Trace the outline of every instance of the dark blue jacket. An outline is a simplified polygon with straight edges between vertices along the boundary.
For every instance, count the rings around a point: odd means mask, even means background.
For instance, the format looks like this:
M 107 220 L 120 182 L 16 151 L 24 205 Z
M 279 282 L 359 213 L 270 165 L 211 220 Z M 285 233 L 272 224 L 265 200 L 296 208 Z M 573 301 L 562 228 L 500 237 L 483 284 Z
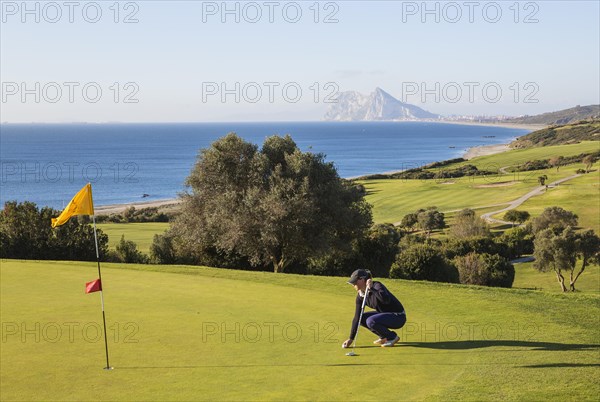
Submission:
M 382 313 L 387 312 L 391 312 L 400 313 L 405 311 L 403 306 L 399 300 L 380 282 L 374 280 L 367 296 L 366 306 L 372 308 L 378 312 Z M 363 299 L 358 293 L 357 295 L 355 313 L 352 323 L 350 335 L 349 339 L 354 339 L 358 328 Z

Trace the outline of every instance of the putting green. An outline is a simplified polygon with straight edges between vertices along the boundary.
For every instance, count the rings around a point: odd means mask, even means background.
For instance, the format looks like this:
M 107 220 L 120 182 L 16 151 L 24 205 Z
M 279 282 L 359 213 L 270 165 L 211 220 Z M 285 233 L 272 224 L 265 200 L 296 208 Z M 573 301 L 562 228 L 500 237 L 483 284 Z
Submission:
M 340 347 L 348 332 L 353 308 L 354 294 L 343 278 L 301 276 L 181 266 L 123 266 L 105 263 L 103 274 L 112 371 L 104 371 L 104 341 L 97 336 L 101 321 L 99 293 L 84 295 L 84 283 L 97 278 L 95 264 L 85 263 L 2 260 L 0 269 L 2 326 L 1 375 L 2 400 L 465 400 L 598 400 L 600 377 L 599 334 L 600 299 L 597 295 L 548 293 L 393 280 L 384 281 L 408 309 L 408 320 L 397 347 L 386 349 L 372 346 L 373 335 L 361 328 L 355 357 L 347 357 Z

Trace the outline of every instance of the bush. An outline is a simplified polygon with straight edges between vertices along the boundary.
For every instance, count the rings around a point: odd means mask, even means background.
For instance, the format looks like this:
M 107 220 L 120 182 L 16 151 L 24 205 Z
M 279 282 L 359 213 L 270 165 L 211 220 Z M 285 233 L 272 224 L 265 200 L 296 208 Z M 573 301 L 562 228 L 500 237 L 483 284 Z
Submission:
M 137 245 L 134 241 L 126 240 L 123 234 L 119 243 L 116 247 L 116 252 L 120 262 L 127 263 L 148 263 L 148 257 L 137 249 Z
M 400 252 L 392 266 L 390 272 L 390 277 L 395 278 L 417 280 L 426 280 L 430 281 L 458 283 L 458 271 L 445 258 L 439 248 L 426 244 L 417 244 Z
M 526 254 L 533 254 L 533 243 L 534 237 L 529 227 L 515 227 L 517 228 L 510 229 L 506 231 L 497 239 L 497 243 L 505 245 L 507 249 L 507 258 L 512 259 L 518 258 Z
M 505 259 L 498 255 L 470 253 L 464 256 L 455 257 L 454 263 L 458 270 L 460 283 L 485 286 L 500 287 L 504 287 L 511 288 L 514 280 L 515 273 L 514 266 Z

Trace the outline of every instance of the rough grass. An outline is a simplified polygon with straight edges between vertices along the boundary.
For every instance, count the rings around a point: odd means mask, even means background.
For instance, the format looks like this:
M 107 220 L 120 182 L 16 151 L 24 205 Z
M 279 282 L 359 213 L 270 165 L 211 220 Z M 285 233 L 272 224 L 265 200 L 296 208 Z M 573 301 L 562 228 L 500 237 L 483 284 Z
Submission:
M 599 400 L 600 298 L 596 295 L 551 293 L 393 280 L 383 281 L 406 305 L 409 321 L 401 333 L 400 345 L 386 350 L 372 345 L 373 335 L 361 328 L 356 357 L 346 357 L 339 345 L 347 335 L 353 310 L 354 293 L 343 278 L 302 276 L 180 266 L 117 265 L 105 264 L 103 277 L 112 371 L 104 371 L 104 342 L 95 333 L 101 322 L 99 293 L 84 295 L 83 283 L 96 278 L 96 264 L 2 260 L 0 265 L 2 322 L 1 375 L 2 400 L 403 400 Z

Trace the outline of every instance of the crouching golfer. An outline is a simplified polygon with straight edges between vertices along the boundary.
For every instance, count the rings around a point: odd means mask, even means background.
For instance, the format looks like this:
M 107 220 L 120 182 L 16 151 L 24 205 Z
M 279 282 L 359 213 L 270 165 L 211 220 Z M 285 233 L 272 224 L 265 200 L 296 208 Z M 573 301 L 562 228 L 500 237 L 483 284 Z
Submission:
M 400 339 L 398 335 L 388 328 L 399 329 L 405 325 L 406 321 L 406 316 L 404 308 L 400 301 L 380 282 L 372 280 L 371 273 L 367 270 L 359 269 L 353 272 L 348 283 L 353 285 L 355 289 L 358 293 L 356 299 L 356 306 L 349 339 L 344 342 L 342 346 L 346 348 L 350 347 L 357 333 L 359 317 L 361 313 L 363 300 L 366 290 L 368 290 L 366 305 L 376 310 L 376 311 L 363 312 L 360 324 L 376 334 L 379 338 L 373 342 L 382 347 L 393 347 Z

